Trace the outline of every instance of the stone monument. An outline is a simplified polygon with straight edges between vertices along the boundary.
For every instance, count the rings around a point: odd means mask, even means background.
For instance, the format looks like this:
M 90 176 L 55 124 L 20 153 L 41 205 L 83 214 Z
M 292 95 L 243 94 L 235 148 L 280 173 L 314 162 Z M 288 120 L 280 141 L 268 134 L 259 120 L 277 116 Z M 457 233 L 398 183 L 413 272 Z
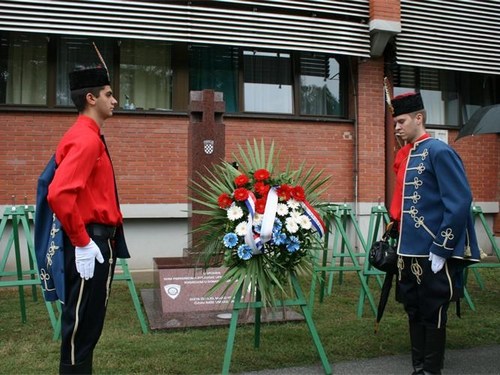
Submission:
M 201 91 L 190 91 L 189 113 L 190 117 L 188 132 L 188 185 L 190 186 L 192 181 L 197 183 L 201 183 L 200 173 L 205 175 L 207 168 L 211 169 L 212 166 L 221 162 L 225 157 L 225 127 L 223 121 L 223 114 L 225 110 L 225 104 L 223 100 L 223 93 L 211 90 L 205 90 Z M 191 258 L 197 257 L 199 249 L 197 249 L 198 239 L 204 234 L 200 233 L 192 233 L 192 230 L 196 228 L 202 223 L 205 218 L 201 215 L 192 212 L 194 211 L 207 208 L 196 202 L 190 202 L 188 254 Z M 189 191 L 190 196 L 197 197 L 193 191 Z

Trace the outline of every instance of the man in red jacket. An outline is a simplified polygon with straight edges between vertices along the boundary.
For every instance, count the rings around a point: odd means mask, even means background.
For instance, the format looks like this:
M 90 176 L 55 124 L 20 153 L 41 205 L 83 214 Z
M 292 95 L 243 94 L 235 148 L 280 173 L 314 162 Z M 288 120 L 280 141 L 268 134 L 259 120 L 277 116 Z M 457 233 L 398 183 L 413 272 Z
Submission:
M 61 347 L 60 374 L 92 374 L 92 355 L 102 331 L 110 289 L 117 257 L 129 258 L 128 250 L 124 241 L 122 224 L 123 220 L 119 206 L 112 164 L 100 131 L 105 120 L 112 116 L 117 101 L 113 96 L 107 69 L 103 68 L 93 68 L 72 72 L 69 76 L 71 97 L 79 113 L 77 120 L 61 139 L 55 154 L 57 167 L 53 180 L 49 186 L 47 199 L 51 208 L 61 223 L 64 234 L 64 269 L 65 295 L 61 323 L 62 342 Z

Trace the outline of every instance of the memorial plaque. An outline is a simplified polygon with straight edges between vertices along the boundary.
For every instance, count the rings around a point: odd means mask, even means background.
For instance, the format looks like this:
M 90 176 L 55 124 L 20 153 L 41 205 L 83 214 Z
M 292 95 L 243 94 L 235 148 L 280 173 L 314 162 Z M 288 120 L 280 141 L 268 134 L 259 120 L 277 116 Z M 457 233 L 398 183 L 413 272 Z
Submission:
M 231 289 L 224 296 L 220 296 L 222 288 L 210 295 L 207 294 L 211 287 L 220 280 L 226 269 L 221 267 L 213 267 L 205 270 L 194 268 L 166 269 L 159 270 L 159 275 L 161 299 L 162 310 L 164 314 L 201 311 L 212 311 L 217 310 L 228 311 L 232 310 L 232 304 L 230 299 Z
M 145 310 L 152 330 L 163 329 L 177 329 L 189 327 L 201 327 L 223 325 L 229 324 L 233 310 L 233 305 L 230 297 L 233 291 L 232 286 L 227 290 L 224 296 L 221 296 L 224 286 L 209 296 L 207 293 L 214 284 L 218 282 L 228 268 L 222 267 L 211 267 L 204 269 L 200 264 L 196 264 L 188 257 L 173 257 L 171 258 L 153 258 L 155 274 L 155 289 L 141 289 L 141 294 Z M 270 308 L 262 310 L 261 322 L 279 322 L 299 320 L 303 320 L 303 316 L 297 312 L 287 308 Z M 239 323 L 250 324 L 256 320 L 252 309 L 239 312 Z

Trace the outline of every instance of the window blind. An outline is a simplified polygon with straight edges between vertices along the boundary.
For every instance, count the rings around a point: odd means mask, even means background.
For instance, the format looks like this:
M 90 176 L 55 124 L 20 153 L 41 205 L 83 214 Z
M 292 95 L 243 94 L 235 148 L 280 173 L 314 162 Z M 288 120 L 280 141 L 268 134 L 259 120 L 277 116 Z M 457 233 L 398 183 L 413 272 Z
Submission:
M 66 35 L 78 35 L 170 41 L 271 49 L 322 52 L 365 57 L 370 57 L 370 41 L 368 24 L 369 14 L 369 0 L 336 1 L 332 0 L 296 1 L 275 0 L 267 1 L 173 1 L 165 2 L 91 0 L 77 1 L 12 0 L 0 2 L 0 30 Z
M 402 32 L 396 36 L 396 56 L 398 64 L 442 69 L 494 74 L 500 74 L 500 1 L 462 0 L 453 1 L 443 0 L 401 0 L 401 18 Z

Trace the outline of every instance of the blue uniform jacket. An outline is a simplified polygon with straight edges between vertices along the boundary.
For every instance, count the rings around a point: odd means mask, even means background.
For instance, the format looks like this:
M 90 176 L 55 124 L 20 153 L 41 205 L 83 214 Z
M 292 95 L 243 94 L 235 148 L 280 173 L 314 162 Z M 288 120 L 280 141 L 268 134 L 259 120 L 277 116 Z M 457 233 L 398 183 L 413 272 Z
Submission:
M 59 300 L 64 304 L 65 288 L 64 271 L 63 232 L 60 222 L 55 216 L 48 203 L 46 198 L 49 185 L 53 178 L 57 167 L 54 154 L 38 179 L 35 218 L 35 236 L 34 240 L 35 250 L 40 279 L 45 300 L 48 301 L 54 301 Z
M 472 197 L 463 164 L 458 154 L 444 142 L 431 138 L 427 138 L 415 143 L 408 156 L 404 180 L 401 221 L 398 245 L 398 254 L 405 256 L 429 256 L 430 252 L 447 259 L 451 257 L 470 262 L 477 262 L 480 258 L 480 253 L 477 241 L 471 209 Z

